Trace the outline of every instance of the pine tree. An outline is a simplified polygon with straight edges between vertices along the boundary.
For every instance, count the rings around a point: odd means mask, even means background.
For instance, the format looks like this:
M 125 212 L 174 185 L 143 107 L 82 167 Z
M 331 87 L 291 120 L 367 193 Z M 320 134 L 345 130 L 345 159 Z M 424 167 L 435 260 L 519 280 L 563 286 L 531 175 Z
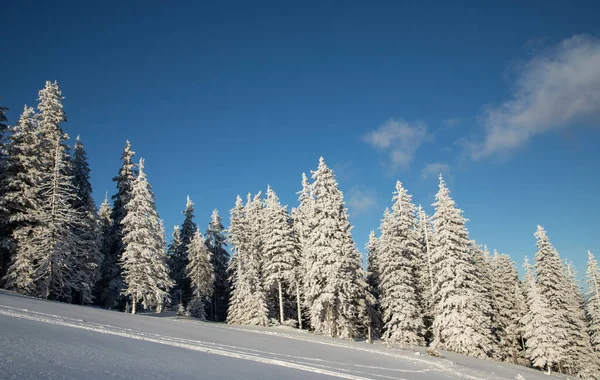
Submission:
M 418 285 L 424 310 L 424 320 L 426 328 L 430 329 L 432 318 L 434 279 L 433 267 L 431 255 L 432 253 L 432 243 L 434 235 L 433 227 L 428 216 L 420 204 L 417 208 L 417 223 L 416 230 L 418 234 L 418 238 L 420 243 L 420 250 L 421 254 L 416 257 Z
M 474 263 L 474 259 L 462 211 L 456 208 L 441 175 L 439 189 L 436 196 L 435 211 L 433 220 L 436 236 L 435 248 L 432 253 L 433 269 L 436 275 L 434 292 L 435 296 L 435 302 L 432 346 L 476 357 L 489 357 L 493 349 L 489 317 L 486 313 L 485 306 L 484 292 L 478 281 L 480 276 Z
M 125 248 L 120 263 L 123 270 L 125 285 L 123 294 L 131 298 L 132 314 L 135 314 L 138 301 L 145 309 L 153 307 L 161 308 L 164 303 L 169 301 L 169 290 L 173 283 L 169 276 L 169 271 L 166 262 L 166 247 L 163 227 L 156 210 L 154 194 L 144 172 L 144 160 L 140 159 L 138 166 L 139 174 L 133 182 L 131 190 L 131 197 L 125 206 L 127 212 L 122 221 L 124 234 L 123 243 Z
M 76 193 L 73 203 L 73 207 L 84 217 L 81 221 L 82 227 L 74 231 L 81 241 L 80 251 L 81 255 L 78 257 L 75 270 L 78 277 L 78 281 L 81 285 L 81 291 L 79 295 L 79 300 L 83 303 L 91 303 L 93 299 L 92 291 L 100 276 L 100 266 L 103 260 L 100 244 L 101 240 L 97 215 L 97 209 L 92 197 L 92 188 L 89 181 L 90 177 L 90 170 L 85 150 L 78 135 L 74 146 L 72 166 L 73 182 Z
M 501 360 L 512 360 L 516 365 L 519 357 L 521 328 L 520 321 L 523 317 L 520 302 L 522 302 L 515 293 L 519 283 L 517 270 L 514 263 L 507 254 L 499 254 L 495 251 L 491 262 L 495 279 L 492 283 L 492 288 L 494 303 L 494 313 L 493 326 L 496 328 L 494 332 L 499 342 L 499 351 L 497 357 Z
M 172 236 L 171 240 L 168 245 L 167 250 L 167 262 L 169 267 L 170 275 L 174 282 L 176 283 L 174 279 L 175 268 L 179 265 L 178 258 L 178 252 L 180 252 L 181 246 L 181 229 L 179 225 L 175 225 L 171 236 Z M 181 295 L 181 291 L 175 291 L 176 285 L 170 289 L 171 295 L 171 299 L 173 303 L 184 309 L 182 302 Z M 176 271 L 179 273 L 179 270 Z
M 192 297 L 191 285 L 185 273 L 189 261 L 188 256 L 188 247 L 195 233 L 197 226 L 194 220 L 194 204 L 188 195 L 186 202 L 186 206 L 183 213 L 185 217 L 181 227 L 179 242 L 174 254 L 171 258 L 171 263 L 172 277 L 176 284 L 171 291 L 173 297 L 177 297 L 180 303 L 186 304 Z
M 415 258 L 420 255 L 420 246 L 416 230 L 415 207 L 411 202 L 412 198 L 398 180 L 393 198 L 392 212 L 383 221 L 381 227 L 381 235 L 378 254 L 380 275 L 380 303 L 383 315 L 384 331 L 383 338 L 389 343 L 395 343 L 412 346 L 424 344 L 424 329 L 421 306 L 418 291 L 418 281 L 416 277 Z
M 367 254 L 367 263 L 366 282 L 368 287 L 368 291 L 371 296 L 370 299 L 373 301 L 367 305 L 370 316 L 371 335 L 380 336 L 382 325 L 381 309 L 379 304 L 380 272 L 378 267 L 379 257 L 379 240 L 376 236 L 375 231 L 371 230 L 369 235 L 369 239 L 365 247 Z M 389 214 L 389 209 L 386 208 L 385 213 Z
M 38 96 L 38 113 L 36 117 L 38 121 L 39 131 L 41 139 L 39 152 L 42 171 L 47 173 L 52 171 L 54 164 L 54 146 L 57 141 L 63 146 L 64 159 L 68 169 L 70 165 L 69 147 L 65 144 L 69 136 L 61 129 L 61 123 L 66 122 L 67 118 L 63 108 L 62 102 L 64 99 L 56 81 L 52 82 L 46 81 L 44 88 L 39 91 Z
M 206 245 L 203 237 L 197 228 L 191 240 L 188 245 L 188 262 L 185 269 L 185 273 L 190 283 L 193 297 L 197 300 L 203 303 L 207 302 L 213 293 L 215 276 L 213 267 L 211 261 L 212 261 L 211 254 Z M 194 315 L 202 320 L 206 320 L 205 307 L 199 307 L 200 315 Z
M 587 300 L 586 307 L 589 318 L 589 325 L 588 329 L 590 334 L 592 344 L 596 352 L 600 352 L 600 269 L 597 261 L 591 251 L 588 251 L 588 258 L 586 274 L 586 282 L 588 286 Z
M 2 133 L 7 129 L 7 125 L 6 123 L 8 120 L 6 114 L 7 113 L 9 109 L 7 107 L 1 106 L 0 107 L 0 133 Z
M 113 204 L 111 218 L 113 223 L 110 235 L 107 239 L 110 247 L 108 253 L 105 257 L 105 270 L 98 286 L 105 291 L 103 291 L 99 300 L 100 305 L 110 309 L 117 307 L 122 308 L 124 302 L 121 292 L 124 286 L 120 263 L 122 258 L 122 254 L 124 250 L 123 239 L 124 235 L 122 221 L 125 217 L 127 213 L 126 206 L 131 197 L 132 185 L 137 173 L 136 166 L 132 161 L 135 154 L 131 149 L 130 141 L 127 141 L 121 157 L 122 165 L 119 171 L 119 175 L 112 179 L 116 183 L 117 189 L 117 193 L 112 196 Z
M 527 285 L 527 299 L 528 311 L 523 320 L 524 326 L 524 336 L 526 340 L 526 352 L 533 366 L 541 368 L 545 368 L 550 372 L 555 364 L 561 360 L 560 351 L 556 349 L 562 344 L 561 340 L 561 336 L 551 329 L 553 317 L 552 312 L 545 298 L 541 293 L 537 282 L 530 264 L 526 256 L 524 265 L 526 272 L 525 280 Z
M 267 192 L 266 206 L 264 212 L 264 227 L 265 267 L 264 265 L 265 284 L 267 287 L 276 286 L 279 311 L 279 320 L 282 325 L 285 319 L 284 310 L 284 290 L 289 292 L 298 285 L 297 282 L 296 269 L 299 264 L 298 259 L 298 246 L 295 241 L 291 219 L 287 212 L 286 207 L 281 205 L 275 192 L 269 186 Z
M 106 298 L 104 284 L 102 280 L 108 278 L 112 278 L 118 274 L 116 273 L 108 273 L 112 268 L 106 257 L 109 257 L 110 251 L 110 241 L 113 222 L 111 218 L 112 209 L 109 203 L 107 194 L 105 194 L 105 198 L 99 209 L 97 218 L 98 224 L 100 255 L 102 259 L 99 271 L 99 276 L 95 287 L 94 294 L 96 301 Z
M 209 319 L 220 322 L 225 321 L 227 313 L 227 309 L 230 293 L 230 287 L 227 270 L 230 257 L 226 249 L 227 246 L 225 233 L 225 229 L 222 223 L 222 219 L 216 208 L 211 215 L 211 219 L 207 231 L 206 242 L 211 254 L 212 263 L 214 271 L 214 291 L 211 299 L 209 311 Z
M 583 297 L 577 284 L 576 275 L 572 263 L 566 263 L 565 268 L 565 276 L 569 287 L 565 289 L 568 310 L 567 315 L 569 326 L 568 346 L 566 354 L 567 358 L 565 361 L 566 372 L 572 375 L 577 375 L 585 379 L 591 379 L 595 380 L 600 379 L 600 357 L 594 350 L 591 343 L 590 337 L 587 333 L 587 322 L 585 312 Z
M 361 258 L 353 242 L 347 211 L 344 206 L 343 195 L 339 189 L 332 170 L 328 168 L 321 156 L 318 168 L 313 174 L 314 182 L 311 187 L 311 215 L 305 249 L 305 269 L 304 294 L 312 328 L 319 333 L 337 337 L 353 337 L 359 335 L 359 317 L 364 300 L 366 287 L 361 267 Z
M 264 325 L 268 323 L 267 314 L 268 310 L 264 293 L 256 287 L 258 278 L 252 256 L 252 235 L 247 211 L 250 206 L 251 200 L 245 208 L 242 200 L 238 195 L 235 207 L 231 210 L 230 225 L 228 232 L 229 241 L 234 253 L 229 265 L 230 267 L 232 289 L 228 307 L 227 322 L 233 324 Z
M 32 295 L 36 294 L 33 284 L 33 264 L 30 259 L 22 255 L 15 256 L 17 246 L 24 246 L 32 233 L 32 228 L 40 224 L 41 208 L 39 194 L 39 187 L 43 174 L 39 157 L 40 143 L 37 122 L 33 108 L 25 106 L 17 125 L 13 127 L 7 144 L 7 158 L 4 168 L 5 170 L 1 186 L 4 192 L 0 196 L 0 209 L 6 217 L 0 220 L 0 275 L 5 276 L 6 288 L 18 291 L 22 293 Z M 7 273 L 9 266 L 15 269 L 11 274 Z

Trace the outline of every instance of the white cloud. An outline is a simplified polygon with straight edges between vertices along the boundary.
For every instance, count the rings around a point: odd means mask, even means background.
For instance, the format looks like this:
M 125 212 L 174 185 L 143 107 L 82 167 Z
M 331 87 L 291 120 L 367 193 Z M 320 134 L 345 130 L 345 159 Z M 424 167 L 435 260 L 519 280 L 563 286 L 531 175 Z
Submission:
M 600 125 L 600 39 L 584 35 L 575 35 L 552 48 L 542 51 L 538 50 L 528 62 L 520 66 L 511 100 L 505 102 L 499 106 L 488 107 L 483 116 L 485 134 L 483 141 L 468 144 L 469 152 L 472 158 L 477 159 L 499 154 L 505 154 L 522 146 L 535 136 L 550 131 L 586 125 Z
M 437 162 L 433 163 L 428 164 L 422 169 L 421 174 L 422 178 L 428 178 L 432 176 L 436 176 L 436 177 L 441 173 L 445 175 L 447 175 L 450 169 L 449 165 L 446 163 Z
M 446 128 L 452 128 L 462 124 L 462 119 L 460 118 L 450 118 L 442 121 L 443 126 Z
M 354 187 L 349 190 L 346 199 L 346 203 L 352 216 L 356 216 L 357 215 L 368 211 L 374 209 L 377 203 L 375 195 L 373 191 Z
M 420 146 L 428 137 L 427 129 L 424 123 L 418 122 L 410 123 L 391 119 L 376 130 L 364 136 L 364 140 L 371 145 L 381 151 L 389 153 L 391 164 L 394 169 L 400 167 L 404 169 L 408 168 L 417 150 Z

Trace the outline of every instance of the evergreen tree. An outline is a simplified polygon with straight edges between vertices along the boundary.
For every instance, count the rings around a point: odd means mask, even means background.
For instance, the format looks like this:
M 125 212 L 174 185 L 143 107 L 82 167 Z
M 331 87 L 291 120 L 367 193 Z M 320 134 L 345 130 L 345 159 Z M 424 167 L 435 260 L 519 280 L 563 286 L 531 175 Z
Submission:
M 105 258 L 105 268 L 99 286 L 103 291 L 99 300 L 100 305 L 110 309 L 117 307 L 122 308 L 124 303 L 121 293 L 124 286 L 121 270 L 119 263 L 122 259 L 122 254 L 124 250 L 123 239 L 124 234 L 122 221 L 125 217 L 127 213 L 126 206 L 131 197 L 132 185 L 137 173 L 136 166 L 132 161 L 135 154 L 131 149 L 130 141 L 127 141 L 121 157 L 122 165 L 119 171 L 119 175 L 112 179 L 116 183 L 117 189 L 117 193 L 112 196 L 113 204 L 111 215 L 112 225 L 110 236 L 106 239 L 110 247 Z
M 433 346 L 477 357 L 490 357 L 493 347 L 489 317 L 486 313 L 485 307 L 486 301 L 483 296 L 484 291 L 478 281 L 480 276 L 474 262 L 475 260 L 465 224 L 466 220 L 463 216 L 461 210 L 457 209 L 448 189 L 440 175 L 439 191 L 436 196 L 435 211 L 433 218 L 436 240 L 432 254 L 433 268 L 436 275 L 434 287 L 435 301 L 433 331 Z
M 7 129 L 7 125 L 6 123 L 8 120 L 6 114 L 8 112 L 8 108 L 3 106 L 0 106 L 0 133 L 2 133 Z
M 197 300 L 203 303 L 207 302 L 213 293 L 214 287 L 214 270 L 212 264 L 211 254 L 206 245 L 203 237 L 197 228 L 188 246 L 188 263 L 185 269 L 185 273 L 190 283 L 193 297 Z M 205 307 L 199 307 L 200 315 L 194 315 L 202 320 L 206 320 Z
M 353 337 L 359 334 L 359 319 L 361 304 L 364 300 L 366 286 L 362 273 L 360 256 L 351 237 L 351 228 L 341 192 L 333 173 L 327 166 L 321 156 L 318 168 L 313 174 L 314 182 L 311 187 L 311 216 L 306 243 L 304 294 L 312 328 L 319 333 L 337 337 Z
M 418 291 L 418 281 L 416 277 L 415 257 L 419 257 L 421 248 L 416 230 L 415 207 L 411 202 L 412 198 L 398 180 L 393 198 L 392 212 L 384 218 L 381 227 L 381 235 L 378 256 L 378 262 L 380 289 L 380 301 L 383 317 L 384 329 L 383 338 L 389 343 L 397 343 L 403 345 L 423 345 L 424 328 L 420 301 Z
M 382 326 L 381 308 L 379 302 L 380 272 L 378 268 L 379 256 L 379 240 L 376 236 L 374 231 L 370 231 L 369 238 L 365 248 L 367 252 L 367 265 L 366 282 L 368 287 L 368 291 L 371 296 L 372 302 L 367 305 L 370 315 L 371 328 L 373 333 L 379 337 Z M 385 213 L 389 214 L 389 209 L 386 208 Z
M 33 263 L 26 257 L 22 255 L 16 257 L 15 252 L 18 246 L 24 246 L 32 233 L 32 228 L 40 224 L 41 210 L 39 194 L 39 187 L 43 174 L 39 157 L 40 143 L 37 122 L 33 108 L 25 106 L 17 125 L 13 127 L 7 144 L 7 159 L 4 166 L 5 171 L 2 177 L 2 184 L 3 194 L 0 194 L 0 210 L 5 217 L 0 220 L 0 275 L 7 275 L 8 266 L 13 266 L 15 270 L 6 279 L 6 288 L 18 291 L 25 294 L 33 295 L 37 292 L 33 288 Z
M 256 264 L 251 256 L 253 246 L 249 218 L 246 211 L 250 208 L 251 200 L 245 208 L 241 199 L 238 195 L 235 207 L 231 210 L 230 227 L 228 231 L 229 241 L 234 253 L 230 264 L 232 290 L 228 308 L 227 323 L 236 324 L 259 325 L 266 325 L 268 321 L 267 315 L 268 311 L 264 293 L 256 287 L 258 279 L 255 266 Z
M 417 224 L 416 228 L 420 245 L 420 254 L 415 257 L 417 266 L 416 270 L 418 281 L 418 286 L 424 310 L 424 320 L 426 328 L 430 329 L 432 318 L 434 279 L 435 275 L 433 272 L 433 268 L 431 256 L 432 252 L 432 244 L 434 232 L 433 227 L 428 216 L 420 204 L 417 208 Z
M 561 358 L 558 348 L 562 345 L 561 336 L 551 329 L 553 317 L 552 312 L 545 298 L 540 292 L 538 283 L 537 283 L 530 264 L 526 256 L 524 265 L 526 272 L 525 280 L 527 285 L 527 299 L 528 311 L 524 318 L 524 336 L 526 340 L 526 352 L 533 366 L 541 368 L 545 368 L 550 372 L 555 364 L 559 362 Z
M 577 284 L 576 275 L 572 263 L 567 263 L 565 275 L 568 286 L 565 290 L 568 310 L 567 315 L 569 326 L 569 335 L 567 339 L 569 343 L 566 354 L 567 358 L 565 361 L 566 372 L 572 375 L 577 375 L 585 379 L 591 379 L 595 380 L 600 379 L 600 357 L 594 350 L 591 343 L 590 337 L 587 333 L 587 322 L 585 312 L 583 297 Z
M 123 294 L 131 298 L 132 314 L 136 313 L 137 304 L 141 303 L 144 308 L 156 307 L 160 310 L 163 304 L 169 300 L 168 292 L 173 283 L 169 276 L 169 271 L 166 262 L 166 248 L 164 230 L 156 210 L 154 194 L 144 172 L 144 160 L 140 159 L 139 166 L 139 174 L 132 184 L 131 197 L 126 205 L 126 214 L 122 221 L 124 234 L 123 243 L 125 248 L 120 263 L 123 270 L 125 285 Z
M 264 226 L 265 268 L 264 266 L 265 281 L 266 287 L 276 286 L 279 311 L 279 317 L 280 323 L 284 324 L 284 290 L 289 292 L 297 283 L 296 269 L 299 264 L 297 251 L 298 247 L 294 237 L 292 223 L 285 206 L 281 205 L 275 192 L 268 186 L 266 204 L 264 215 Z
M 587 300 L 586 307 L 589 318 L 589 325 L 588 329 L 590 334 L 592 344 L 596 352 L 600 352 L 600 269 L 597 261 L 591 251 L 588 251 L 588 258 L 586 274 L 586 282 L 588 286 Z
M 494 320 L 495 334 L 498 340 L 499 348 L 497 357 L 501 360 L 512 360 L 516 365 L 519 357 L 521 328 L 520 321 L 522 318 L 522 301 L 515 292 L 518 288 L 519 283 L 517 270 L 514 263 L 507 254 L 499 254 L 495 251 L 492 260 L 492 265 L 494 276 L 494 281 L 492 281 L 494 305 Z
M 112 209 L 109 203 L 107 193 L 104 200 L 99 209 L 97 218 L 98 224 L 100 255 L 102 259 L 99 271 L 99 276 L 95 287 L 94 294 L 96 301 L 106 298 L 106 294 L 103 293 L 107 290 L 103 286 L 104 285 L 102 279 L 111 278 L 115 275 L 108 272 L 112 269 L 109 265 L 107 258 L 110 252 L 110 240 L 113 222 L 111 218 Z
M 211 221 L 208 226 L 206 240 L 207 245 L 211 253 L 211 258 L 214 271 L 214 282 L 213 286 L 214 290 L 209 307 L 209 318 L 214 321 L 225 321 L 227 313 L 227 309 L 230 293 L 230 288 L 227 270 L 230 257 L 225 247 L 227 247 L 225 229 L 222 223 L 222 219 L 216 208 L 211 215 Z
M 193 221 L 194 217 L 194 204 L 188 196 L 186 200 L 186 207 L 183 213 L 185 217 L 180 232 L 179 243 L 176 248 L 173 255 L 170 260 L 172 277 L 176 284 L 171 291 L 173 297 L 177 298 L 179 303 L 186 304 L 192 297 L 190 282 L 186 275 L 186 268 L 189 262 L 188 255 L 188 247 L 192 239 L 197 228 L 197 224 Z
M 74 231 L 81 242 L 80 250 L 81 254 L 77 259 L 76 267 L 75 269 L 81 285 L 81 291 L 79 294 L 79 300 L 83 303 L 91 303 L 93 299 L 92 291 L 100 275 L 100 266 L 103 260 L 100 244 L 101 242 L 97 209 L 92 197 L 92 188 L 89 181 L 90 177 L 90 170 L 85 150 L 78 135 L 74 146 L 72 166 L 73 183 L 76 193 L 73 203 L 73 207 L 84 217 L 81 221 L 82 227 Z
M 62 102 L 64 99 L 56 81 L 52 82 L 46 81 L 45 87 L 38 92 L 38 113 L 36 116 L 38 122 L 40 137 L 40 147 L 39 154 L 41 165 L 41 170 L 47 173 L 51 172 L 54 165 L 54 154 L 55 150 L 54 146 L 57 141 L 63 146 L 63 151 L 65 163 L 65 170 L 70 170 L 70 164 L 69 147 L 65 144 L 69 136 L 61 129 L 61 123 L 66 122 L 67 118 L 63 108 Z

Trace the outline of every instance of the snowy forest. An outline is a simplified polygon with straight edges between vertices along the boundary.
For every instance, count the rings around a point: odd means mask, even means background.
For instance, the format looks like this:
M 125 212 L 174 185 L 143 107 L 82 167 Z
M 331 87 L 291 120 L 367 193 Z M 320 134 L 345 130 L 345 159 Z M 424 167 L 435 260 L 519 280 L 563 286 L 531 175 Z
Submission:
M 303 173 L 296 208 L 282 205 L 274 189 L 237 198 L 231 212 L 227 229 L 216 209 L 202 232 L 195 221 L 193 201 L 188 197 L 181 226 L 176 226 L 170 240 L 157 212 L 154 193 L 145 172 L 144 159 L 138 158 L 127 141 L 114 180 L 117 192 L 99 206 L 93 201 L 89 166 L 83 142 L 78 136 L 72 147 L 61 125 L 67 120 L 58 83 L 48 81 L 38 95 L 37 107 L 25 106 L 19 119 L 9 126 L 5 108 L 0 108 L 0 286 L 27 296 L 72 303 L 97 305 L 105 308 L 136 313 L 141 309 L 158 312 L 170 309 L 189 317 L 234 324 L 270 326 L 285 325 L 336 338 L 380 340 L 393 347 L 427 346 L 432 355 L 443 349 L 466 355 L 520 364 L 588 379 L 600 379 L 600 268 L 592 252 L 588 252 L 585 289 L 580 288 L 574 265 L 562 259 L 542 226 L 533 231 L 537 242 L 531 261 L 524 259 L 524 277 L 520 279 L 516 263 L 506 254 L 490 250 L 470 238 L 462 211 L 457 207 L 441 174 L 432 216 L 427 214 L 398 180 L 377 232 L 371 231 L 364 259 L 353 239 L 351 222 L 334 173 L 322 157 L 310 176 Z

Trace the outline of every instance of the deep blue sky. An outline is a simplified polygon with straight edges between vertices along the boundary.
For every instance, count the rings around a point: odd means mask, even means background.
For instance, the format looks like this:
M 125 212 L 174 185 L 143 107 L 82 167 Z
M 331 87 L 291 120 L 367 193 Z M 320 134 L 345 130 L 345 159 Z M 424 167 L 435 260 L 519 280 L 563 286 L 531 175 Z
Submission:
M 384 209 L 389 204 L 396 179 L 402 181 L 417 202 L 431 212 L 438 176 L 422 172 L 431 163 L 431 174 L 443 170 L 457 205 L 465 211 L 472 239 L 511 255 L 520 267 L 525 255 L 534 256 L 536 224 L 543 225 L 562 256 L 575 261 L 581 276 L 588 248 L 600 256 L 599 149 L 600 102 L 591 102 L 587 108 L 560 107 L 577 93 L 585 99 L 600 99 L 600 65 L 593 66 L 600 50 L 600 5 L 597 1 L 505 2 L 477 7 L 477 1 L 451 5 L 446 2 L 310 2 L 26 1 L 4 1 L 0 17 L 2 48 L 0 92 L 3 104 L 10 107 L 9 120 L 15 122 L 24 104 L 33 104 L 45 80 L 58 80 L 69 120 L 63 127 L 73 138 L 80 133 L 89 155 L 96 201 L 116 191 L 111 179 L 117 172 L 125 139 L 129 139 L 138 157 L 145 157 L 149 179 L 156 193 L 158 210 L 170 234 L 174 224 L 181 223 L 186 194 L 196 203 L 197 221 L 204 232 L 212 209 L 217 208 L 227 217 L 236 195 L 265 189 L 269 183 L 287 205 L 295 206 L 302 172 L 315 169 L 321 154 L 336 173 L 349 205 L 356 243 L 362 251 L 370 229 L 377 229 Z M 493 129 L 502 138 L 519 129 L 516 146 L 485 140 Z M 555 63 L 573 69 L 549 72 Z M 483 141 L 489 141 L 488 149 L 474 149 Z M 572 36 L 586 34 L 583 42 Z M 390 159 L 395 152 L 405 158 Z

